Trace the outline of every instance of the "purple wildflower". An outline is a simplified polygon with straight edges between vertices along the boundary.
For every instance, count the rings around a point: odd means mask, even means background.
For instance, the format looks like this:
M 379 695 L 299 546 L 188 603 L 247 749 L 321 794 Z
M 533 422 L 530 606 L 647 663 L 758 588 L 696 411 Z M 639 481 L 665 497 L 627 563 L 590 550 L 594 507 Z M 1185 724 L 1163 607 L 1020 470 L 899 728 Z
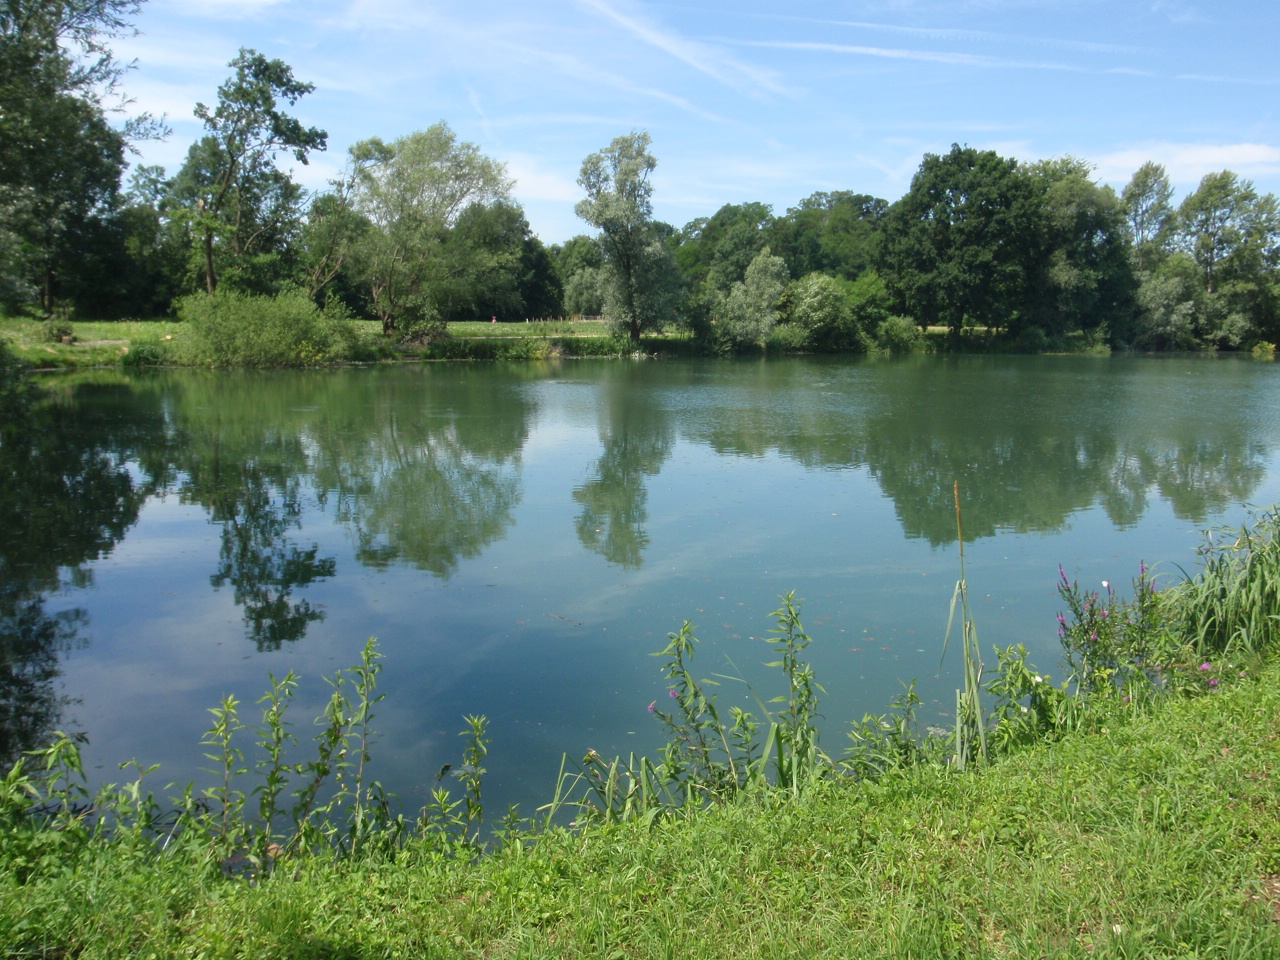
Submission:
M 1206 662 L 1201 665 L 1199 669 L 1202 671 L 1207 671 L 1211 669 L 1212 665 L 1210 662 Z
M 1065 618 L 1062 614 L 1058 614 L 1057 619 L 1061 626 L 1066 627 L 1066 622 Z
M 652 701 L 648 706 L 648 712 L 652 713 L 656 713 L 656 701 Z
M 1219 680 L 1215 679 L 1210 679 L 1208 682 L 1208 687 L 1213 688 L 1219 686 Z
M 1059 567 L 1059 571 L 1060 577 L 1064 585 L 1068 583 L 1068 579 L 1064 569 L 1060 563 Z
M 670 698 L 674 699 L 678 699 L 679 695 L 677 691 L 674 688 L 669 691 Z
M 1108 609 L 1104 608 L 1100 612 L 1100 618 L 1105 619 L 1108 617 L 1109 613 Z
M 1140 561 L 1140 575 L 1145 576 L 1147 571 L 1147 567 L 1144 561 Z

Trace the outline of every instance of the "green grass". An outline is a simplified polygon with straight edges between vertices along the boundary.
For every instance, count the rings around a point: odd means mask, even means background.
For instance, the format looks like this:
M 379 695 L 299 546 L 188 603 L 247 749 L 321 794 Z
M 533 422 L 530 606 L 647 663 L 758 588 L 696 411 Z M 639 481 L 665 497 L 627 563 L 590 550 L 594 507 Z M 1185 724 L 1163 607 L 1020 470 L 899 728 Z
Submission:
M 0 883 L 0 937 L 6 956 L 413 957 L 841 957 L 1264 958 L 1280 956 L 1280 929 L 1273 916 L 1280 863 L 1280 670 L 1271 667 L 1260 678 L 1199 699 L 1166 699 L 1153 708 L 1103 716 L 1093 731 L 1019 753 L 1001 763 L 966 775 L 930 767 L 869 783 L 829 782 L 790 802 L 773 793 L 647 827 L 635 823 L 544 834 L 532 848 L 517 844 L 477 862 L 442 861 L 408 847 L 392 860 L 283 859 L 272 876 L 256 883 L 224 879 L 192 850 L 157 857 L 144 843 L 91 846 L 67 860 L 55 857 L 24 885 L 9 867 Z
M 114 321 L 73 321 L 74 342 L 67 344 L 51 341 L 45 333 L 43 322 L 29 319 L 0 318 L 0 336 L 15 354 L 31 365 L 43 369 L 118 365 L 127 352 L 141 343 L 163 349 L 182 337 L 182 324 L 174 318 Z
M 141 347 L 149 359 L 158 353 L 164 363 L 183 363 L 187 330 L 177 318 L 113 321 L 70 321 L 75 340 L 68 345 L 49 339 L 41 321 L 18 318 L 0 318 L 0 338 L 25 362 L 40 369 L 113 366 L 129 362 L 124 358 Z M 461 322 L 448 324 L 450 338 L 425 347 L 408 346 L 396 349 L 405 360 L 515 360 L 560 357 L 628 357 L 635 351 L 627 341 L 611 336 L 602 322 L 581 320 L 520 323 Z M 645 353 L 686 354 L 692 346 L 687 334 L 672 330 L 643 338 L 641 349 Z M 377 321 L 353 321 L 360 340 L 376 347 L 381 341 L 381 327 Z

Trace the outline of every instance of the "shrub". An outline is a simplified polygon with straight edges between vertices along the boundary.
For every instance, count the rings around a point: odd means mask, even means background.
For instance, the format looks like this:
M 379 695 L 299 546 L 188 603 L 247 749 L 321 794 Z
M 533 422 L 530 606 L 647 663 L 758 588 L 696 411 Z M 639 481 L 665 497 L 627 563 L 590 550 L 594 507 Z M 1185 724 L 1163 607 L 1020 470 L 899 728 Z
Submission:
M 120 361 L 123 366 L 130 367 L 141 367 L 162 365 L 167 360 L 167 351 L 157 343 L 133 343 L 127 352 L 122 355 Z
M 75 339 L 74 329 L 68 319 L 54 317 L 44 322 L 41 326 L 41 338 L 47 342 L 60 343 L 65 341 L 70 342 Z
M 913 319 L 903 316 L 890 316 L 881 321 L 876 329 L 875 340 L 879 347 L 891 353 L 909 353 L 922 348 L 924 341 L 924 335 Z
M 805 344 L 811 349 L 828 352 L 866 352 L 872 345 L 871 334 L 887 316 L 888 296 L 883 280 L 873 271 L 869 271 L 852 283 L 817 273 L 810 274 L 791 285 L 788 295 L 791 323 L 805 331 Z
M 182 298 L 177 304 L 178 316 L 190 328 L 184 340 L 183 357 L 189 362 L 202 365 L 219 366 L 274 367 L 324 365 L 351 358 L 352 352 L 360 352 L 359 337 L 339 308 L 322 310 L 303 292 L 288 292 L 272 297 L 219 291 L 211 296 L 198 294 Z

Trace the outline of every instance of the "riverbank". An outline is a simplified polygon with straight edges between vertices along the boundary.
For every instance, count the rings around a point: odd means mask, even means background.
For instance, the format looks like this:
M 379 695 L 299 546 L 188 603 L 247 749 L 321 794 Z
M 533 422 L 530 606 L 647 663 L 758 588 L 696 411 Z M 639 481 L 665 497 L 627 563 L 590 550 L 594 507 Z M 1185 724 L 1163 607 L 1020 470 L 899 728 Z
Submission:
M 1271 665 L 1256 678 L 1197 699 L 1166 698 L 1143 710 L 1118 702 L 1088 730 L 1028 749 L 968 776 L 928 766 L 860 784 L 828 782 L 795 801 L 767 794 L 686 818 L 548 833 L 469 864 L 405 850 L 388 860 L 281 859 L 271 877 L 254 882 L 224 879 L 199 856 L 161 855 L 129 842 L 60 851 L 56 836 L 22 866 L 28 881 L 8 862 L 0 902 L 0 937 L 5 956 L 300 957 L 967 957 L 1271 957 L 1280 949 L 1280 669 Z
M 428 343 L 392 345 L 384 339 L 377 321 L 350 321 L 363 359 L 389 361 L 459 360 L 539 360 L 553 358 L 618 358 L 638 355 L 680 357 L 705 355 L 706 351 L 687 331 L 673 328 L 643 337 L 638 347 L 625 338 L 613 336 L 599 318 L 519 323 L 464 322 L 448 324 L 448 336 Z M 110 321 L 76 321 L 58 325 L 29 319 L 0 318 L 0 341 L 32 368 L 46 370 L 124 366 L 152 366 L 183 362 L 180 355 L 185 330 L 183 323 L 175 318 Z M 1061 352 L 1083 354 L 1108 354 L 1109 349 L 1080 335 L 1054 348 L 1029 349 L 1026 344 L 976 329 L 955 341 L 945 328 L 928 329 L 915 348 L 920 353 L 1008 353 Z M 785 328 L 780 328 L 767 352 L 772 355 L 800 352 L 789 347 Z

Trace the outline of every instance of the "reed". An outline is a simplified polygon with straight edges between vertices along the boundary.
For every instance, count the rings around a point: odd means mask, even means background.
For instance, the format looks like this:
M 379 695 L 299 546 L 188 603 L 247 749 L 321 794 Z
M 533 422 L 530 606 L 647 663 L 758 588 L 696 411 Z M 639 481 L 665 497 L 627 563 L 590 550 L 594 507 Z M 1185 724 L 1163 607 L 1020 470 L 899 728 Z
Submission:
M 957 611 L 960 615 L 964 686 L 956 690 L 956 710 L 952 740 L 953 746 L 952 763 L 956 769 L 962 771 L 975 762 L 985 762 L 988 758 L 986 731 L 986 718 L 981 699 L 984 668 L 981 657 L 976 624 L 970 610 L 965 562 L 964 540 L 959 485 L 957 480 L 954 485 L 954 498 L 959 548 L 960 577 L 954 589 L 944 640 L 942 656 L 944 660 L 949 645 Z

